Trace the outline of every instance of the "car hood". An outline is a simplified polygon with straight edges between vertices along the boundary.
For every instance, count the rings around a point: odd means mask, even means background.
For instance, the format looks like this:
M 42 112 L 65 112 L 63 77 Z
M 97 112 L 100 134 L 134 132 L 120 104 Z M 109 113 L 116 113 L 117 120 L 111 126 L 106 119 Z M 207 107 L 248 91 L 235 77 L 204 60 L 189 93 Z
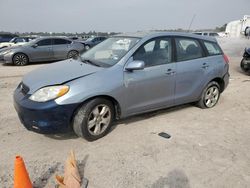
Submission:
M 28 88 L 29 86 L 29 93 L 32 93 L 37 90 L 41 88 L 46 86 L 57 85 L 65 83 L 81 77 L 83 77 L 104 69 L 105 68 L 98 67 L 84 63 L 78 60 L 69 59 L 67 60 L 66 60 L 55 63 L 50 64 L 42 67 L 29 73 L 23 77 L 23 84 L 25 84 Z

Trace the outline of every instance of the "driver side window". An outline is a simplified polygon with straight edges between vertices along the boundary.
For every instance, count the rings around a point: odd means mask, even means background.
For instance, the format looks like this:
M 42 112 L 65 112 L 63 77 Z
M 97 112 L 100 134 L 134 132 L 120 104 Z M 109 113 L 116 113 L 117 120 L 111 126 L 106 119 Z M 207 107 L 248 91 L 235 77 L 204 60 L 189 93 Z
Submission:
M 139 60 L 144 61 L 145 65 L 145 67 L 155 66 L 164 64 L 171 63 L 171 58 L 172 51 L 171 42 L 171 38 L 163 37 L 161 38 L 157 38 L 149 41 L 145 43 L 137 50 L 133 56 L 134 61 L 135 60 Z

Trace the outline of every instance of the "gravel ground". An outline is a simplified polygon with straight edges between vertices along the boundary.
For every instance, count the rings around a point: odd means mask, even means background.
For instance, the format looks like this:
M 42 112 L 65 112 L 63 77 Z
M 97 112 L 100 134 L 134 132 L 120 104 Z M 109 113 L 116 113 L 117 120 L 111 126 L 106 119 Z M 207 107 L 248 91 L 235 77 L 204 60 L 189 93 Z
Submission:
M 13 186 L 13 167 L 15 155 L 20 154 L 24 159 L 31 178 L 34 183 L 34 187 L 54 187 L 54 175 L 63 173 L 63 166 L 69 152 L 73 149 L 78 160 L 81 175 L 88 179 L 90 188 L 121 188 L 138 187 L 155 188 L 176 187 L 180 188 L 203 187 L 216 188 L 220 187 L 235 188 L 249 187 L 250 183 L 250 94 L 250 76 L 245 74 L 240 70 L 239 65 L 244 47 L 250 46 L 250 41 L 246 40 L 226 39 L 220 39 L 221 46 L 230 58 L 230 84 L 223 94 L 217 106 L 213 109 L 203 110 L 191 105 L 185 105 L 142 115 L 119 121 L 110 134 L 100 140 L 90 143 L 71 134 L 63 135 L 46 136 L 27 131 L 21 124 L 13 107 L 12 93 L 24 74 L 44 65 L 39 64 L 22 67 L 5 66 L 0 63 L 0 187 L 8 188 Z M 164 131 L 171 135 L 170 139 L 159 138 L 158 133 Z

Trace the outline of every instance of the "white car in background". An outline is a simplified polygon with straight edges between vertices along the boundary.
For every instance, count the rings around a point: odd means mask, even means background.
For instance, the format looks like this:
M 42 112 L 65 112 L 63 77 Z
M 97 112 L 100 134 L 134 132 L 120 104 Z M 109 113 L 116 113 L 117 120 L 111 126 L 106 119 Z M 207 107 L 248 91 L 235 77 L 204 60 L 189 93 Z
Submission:
M 194 32 L 193 34 L 205 36 L 215 37 L 219 37 L 220 35 L 216 32 Z
M 8 42 L 4 42 L 0 43 L 0 49 L 7 48 L 5 47 L 10 47 L 24 44 L 31 41 L 32 40 L 36 38 L 34 37 L 16 37 L 12 39 Z

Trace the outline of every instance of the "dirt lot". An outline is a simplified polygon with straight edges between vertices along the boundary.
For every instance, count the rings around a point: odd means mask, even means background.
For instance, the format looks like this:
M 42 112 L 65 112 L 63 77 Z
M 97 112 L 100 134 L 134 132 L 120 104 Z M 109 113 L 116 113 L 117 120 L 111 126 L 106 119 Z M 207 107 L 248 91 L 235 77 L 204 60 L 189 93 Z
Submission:
M 39 67 L 44 66 L 43 64 L 22 67 L 4 66 L 0 63 L 0 187 L 13 187 L 13 165 L 15 155 L 19 154 L 24 157 L 30 176 L 36 187 L 53 187 L 55 174 L 62 174 L 62 167 L 67 156 L 71 149 L 75 150 L 81 172 L 89 181 L 89 188 L 119 188 L 142 187 L 154 188 L 173 187 L 185 188 L 194 187 L 212 187 L 241 188 L 250 186 L 250 84 L 250 76 L 242 73 L 239 67 L 242 52 L 245 46 L 250 46 L 250 42 L 246 40 L 236 40 L 225 39 L 219 40 L 224 50 L 230 57 L 230 85 L 222 95 L 218 105 L 214 109 L 203 110 L 191 105 L 186 105 L 138 116 L 120 121 L 107 136 L 95 142 L 89 143 L 82 139 L 76 137 L 72 134 L 53 136 L 46 136 L 27 131 L 20 123 L 12 104 L 12 93 L 24 74 Z M 163 131 L 169 133 L 172 137 L 168 140 L 156 135 Z

